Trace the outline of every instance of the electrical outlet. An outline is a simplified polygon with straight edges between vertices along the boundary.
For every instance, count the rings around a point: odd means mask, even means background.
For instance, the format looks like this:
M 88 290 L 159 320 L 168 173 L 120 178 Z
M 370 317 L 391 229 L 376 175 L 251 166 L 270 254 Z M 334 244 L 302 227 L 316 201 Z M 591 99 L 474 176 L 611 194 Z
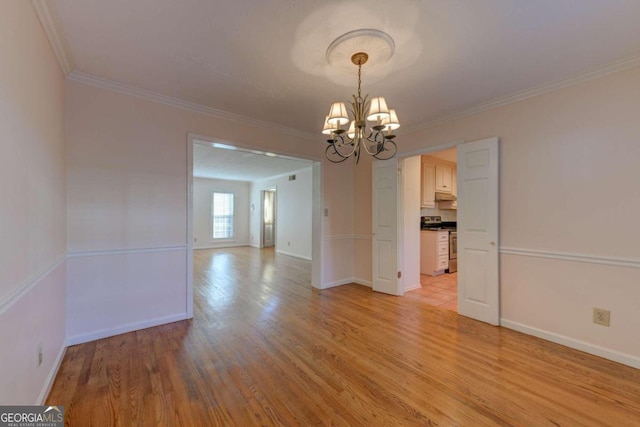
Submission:
M 598 308 L 594 308 L 593 311 L 593 323 L 609 327 L 610 325 L 610 312 L 611 311 Z
M 37 347 L 38 361 L 38 365 L 39 367 L 42 363 L 43 359 L 43 355 L 42 342 L 39 342 Z

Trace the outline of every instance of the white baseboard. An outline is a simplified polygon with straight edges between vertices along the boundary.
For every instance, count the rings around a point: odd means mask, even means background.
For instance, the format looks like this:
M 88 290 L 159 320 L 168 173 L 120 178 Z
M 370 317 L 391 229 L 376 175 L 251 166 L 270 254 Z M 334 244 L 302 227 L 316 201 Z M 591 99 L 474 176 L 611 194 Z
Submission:
M 276 250 L 276 253 L 280 254 L 294 257 L 302 259 L 309 261 L 312 261 L 312 258 L 310 257 L 305 256 L 280 250 Z
M 336 281 L 323 283 L 320 289 L 326 289 L 339 286 L 350 284 L 356 284 L 369 287 L 373 287 L 372 286 L 371 282 L 366 280 L 355 278 L 351 278 L 343 279 Z
M 332 282 L 324 283 L 320 289 L 326 289 L 330 288 L 344 285 L 349 284 L 356 284 L 372 288 L 372 283 L 371 281 L 358 278 L 349 278 L 341 280 Z M 418 283 L 409 287 L 404 289 L 404 292 L 410 291 L 412 290 L 421 288 L 421 284 Z
M 85 334 L 78 335 L 67 338 L 67 346 L 75 345 L 84 343 L 121 334 L 144 329 L 165 324 L 187 319 L 188 317 L 187 312 L 141 322 L 108 329 L 101 330 Z
M 503 318 L 499 321 L 501 326 L 543 339 L 594 355 L 620 363 L 635 368 L 640 369 L 640 358 L 635 356 L 623 353 L 565 336 L 526 325 Z
M 35 404 L 36 405 L 43 405 L 52 387 L 60 367 L 63 359 L 66 352 L 67 346 L 63 344 L 60 349 L 52 366 L 41 391 Z
M 344 279 L 336 281 L 328 282 L 323 283 L 320 289 L 328 289 L 334 287 L 355 283 L 355 279 L 351 278 L 347 278 L 349 279 Z
M 420 283 L 416 283 L 418 284 L 411 285 L 407 287 L 404 288 L 404 292 L 406 292 L 421 288 L 421 284 Z
M 372 288 L 372 283 L 371 281 L 358 278 L 353 278 L 353 283 L 354 283 L 365 286 Z

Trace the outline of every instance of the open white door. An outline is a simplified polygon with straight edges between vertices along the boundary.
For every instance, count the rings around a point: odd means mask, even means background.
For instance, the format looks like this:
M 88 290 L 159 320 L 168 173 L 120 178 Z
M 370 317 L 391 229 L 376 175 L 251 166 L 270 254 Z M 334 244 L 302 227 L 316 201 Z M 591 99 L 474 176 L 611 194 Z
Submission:
M 457 220 L 458 246 L 458 313 L 462 315 L 495 325 L 499 325 L 499 270 L 498 245 L 499 241 L 498 216 L 498 138 L 492 138 L 463 144 L 457 146 L 457 165 L 458 215 Z
M 398 162 L 396 158 L 388 160 L 375 160 L 373 164 L 372 178 L 373 188 L 372 194 L 373 216 L 372 220 L 373 242 L 373 257 L 372 261 L 373 267 L 373 276 L 372 287 L 374 291 L 395 295 L 403 295 L 402 284 L 398 277 L 398 201 Z

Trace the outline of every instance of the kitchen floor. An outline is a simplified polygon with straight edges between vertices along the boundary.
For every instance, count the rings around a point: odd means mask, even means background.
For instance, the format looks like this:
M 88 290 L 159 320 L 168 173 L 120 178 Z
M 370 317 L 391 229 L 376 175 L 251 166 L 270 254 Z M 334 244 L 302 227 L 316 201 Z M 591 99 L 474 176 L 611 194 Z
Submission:
M 440 307 L 441 308 L 457 312 L 457 273 L 447 274 L 446 273 L 438 276 L 421 275 L 421 288 L 408 292 L 404 295 L 409 297 L 418 299 L 428 304 Z

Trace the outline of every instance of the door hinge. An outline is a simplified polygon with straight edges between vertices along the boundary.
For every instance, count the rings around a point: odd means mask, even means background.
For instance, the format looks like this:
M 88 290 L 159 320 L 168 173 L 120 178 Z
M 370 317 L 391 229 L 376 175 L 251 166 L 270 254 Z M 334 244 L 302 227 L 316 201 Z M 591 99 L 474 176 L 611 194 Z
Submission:
M 400 271 L 398 271 L 397 276 L 399 280 L 402 276 L 402 272 Z

